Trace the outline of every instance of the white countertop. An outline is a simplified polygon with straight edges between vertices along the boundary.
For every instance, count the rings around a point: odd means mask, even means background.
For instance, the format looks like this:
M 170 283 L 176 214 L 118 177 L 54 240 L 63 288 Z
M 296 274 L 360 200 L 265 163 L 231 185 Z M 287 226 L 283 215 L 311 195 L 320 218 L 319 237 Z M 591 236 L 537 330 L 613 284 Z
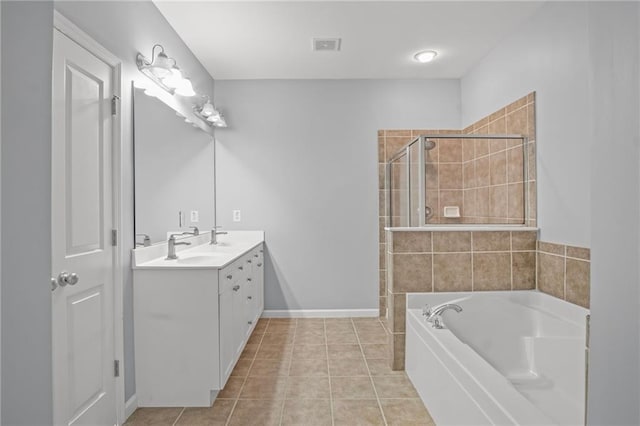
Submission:
M 175 245 L 177 259 L 167 260 L 168 244 L 164 242 L 147 247 L 140 247 L 132 250 L 132 269 L 136 270 L 147 269 L 177 269 L 181 270 L 188 269 L 218 269 L 224 267 L 264 242 L 264 231 L 230 231 L 225 235 L 218 235 L 218 245 L 210 245 L 210 231 L 203 231 L 199 236 L 186 236 L 177 238 L 177 242 L 188 242 L 192 245 Z

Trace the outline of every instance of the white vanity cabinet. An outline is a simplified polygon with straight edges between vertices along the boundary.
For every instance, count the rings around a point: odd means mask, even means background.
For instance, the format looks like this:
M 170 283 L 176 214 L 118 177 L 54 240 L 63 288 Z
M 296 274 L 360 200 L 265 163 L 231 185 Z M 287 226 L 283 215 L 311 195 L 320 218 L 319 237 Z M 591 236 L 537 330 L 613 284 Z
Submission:
M 136 390 L 138 407 L 166 406 L 211 406 L 219 390 L 223 388 L 263 311 L 264 262 L 263 257 L 263 244 L 259 243 L 244 251 L 221 267 L 147 268 L 143 265 L 134 269 L 134 314 Z

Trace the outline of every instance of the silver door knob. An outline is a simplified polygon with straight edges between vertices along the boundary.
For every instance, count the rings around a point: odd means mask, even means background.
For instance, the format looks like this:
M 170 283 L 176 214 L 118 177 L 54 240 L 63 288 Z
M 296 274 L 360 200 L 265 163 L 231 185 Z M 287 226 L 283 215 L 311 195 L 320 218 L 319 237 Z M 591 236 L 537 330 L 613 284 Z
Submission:
M 78 274 L 74 273 L 69 273 L 65 271 L 64 271 L 59 274 L 58 278 L 58 282 L 59 286 L 63 287 L 67 285 L 71 285 L 72 286 L 76 284 L 79 280 Z

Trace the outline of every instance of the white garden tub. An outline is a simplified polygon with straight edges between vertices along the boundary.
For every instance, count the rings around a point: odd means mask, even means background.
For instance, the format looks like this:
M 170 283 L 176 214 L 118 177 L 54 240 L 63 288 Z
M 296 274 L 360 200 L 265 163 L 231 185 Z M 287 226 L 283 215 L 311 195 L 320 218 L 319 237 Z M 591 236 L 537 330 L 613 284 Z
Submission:
M 513 292 L 419 293 L 407 295 L 406 372 L 438 425 L 584 425 L 585 376 L 585 329 L 588 310 L 536 291 L 515 291 Z M 433 328 L 422 315 L 422 307 L 426 304 L 433 306 L 446 302 L 458 304 L 463 308 L 463 312 L 447 311 L 443 314 L 444 329 Z

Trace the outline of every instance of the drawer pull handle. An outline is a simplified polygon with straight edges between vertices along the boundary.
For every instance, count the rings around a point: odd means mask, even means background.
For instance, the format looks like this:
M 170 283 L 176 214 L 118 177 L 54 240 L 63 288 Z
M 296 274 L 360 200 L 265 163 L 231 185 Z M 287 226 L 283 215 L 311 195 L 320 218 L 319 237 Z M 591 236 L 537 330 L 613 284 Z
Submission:
M 253 256 L 257 258 L 260 256 L 257 254 L 256 254 Z
M 251 325 L 253 324 L 253 321 L 248 321 L 248 324 Z
M 248 262 L 246 263 L 252 263 L 252 260 L 250 259 L 246 261 Z
M 239 270 L 243 270 L 243 266 L 239 266 L 238 268 Z
M 247 298 L 248 300 L 252 300 L 252 296 L 248 296 Z
M 247 281 L 250 282 L 252 281 L 252 278 L 247 278 Z
M 260 249 L 259 252 L 262 253 L 263 253 L 263 249 Z
M 260 267 L 262 266 L 262 263 L 258 263 L 257 266 Z
M 233 291 L 237 291 L 236 292 L 240 289 L 240 285 L 236 285 L 233 287 Z
M 226 278 L 230 280 L 233 278 L 233 277 L 230 273 Z

